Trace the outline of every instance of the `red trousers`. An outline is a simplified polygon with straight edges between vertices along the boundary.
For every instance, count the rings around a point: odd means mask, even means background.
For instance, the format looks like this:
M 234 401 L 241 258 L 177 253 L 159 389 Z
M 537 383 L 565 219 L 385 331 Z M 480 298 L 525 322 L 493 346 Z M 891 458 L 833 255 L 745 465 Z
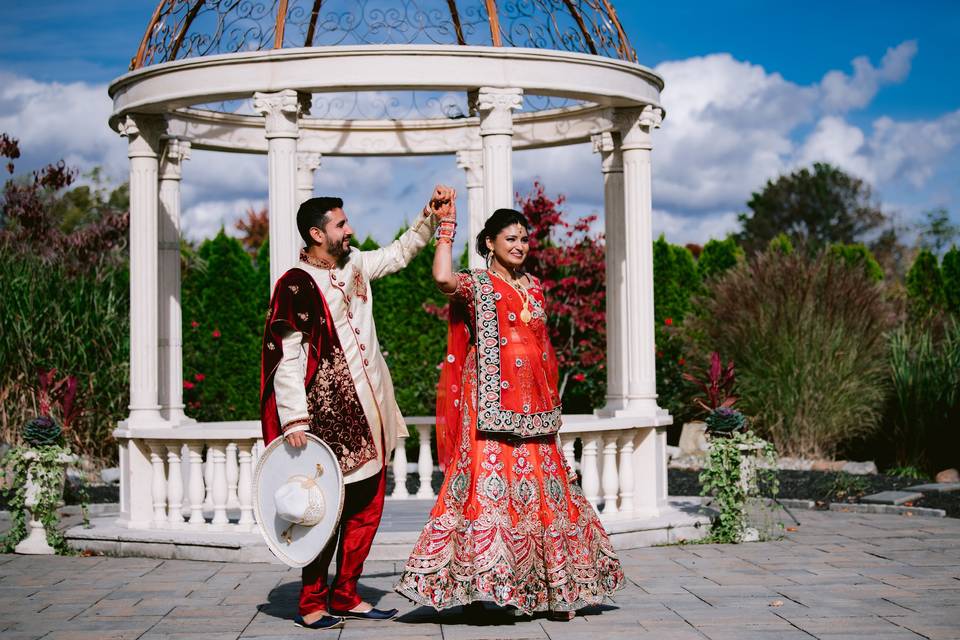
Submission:
M 302 569 L 302 586 L 299 603 L 299 613 L 304 616 L 322 610 L 347 611 L 358 605 L 362 601 L 357 592 L 357 584 L 380 522 L 384 506 L 386 465 L 376 476 L 354 483 L 346 484 L 343 509 L 339 525 L 325 548 L 313 562 Z M 328 569 L 335 551 L 337 552 L 337 570 L 331 588 L 327 580 Z

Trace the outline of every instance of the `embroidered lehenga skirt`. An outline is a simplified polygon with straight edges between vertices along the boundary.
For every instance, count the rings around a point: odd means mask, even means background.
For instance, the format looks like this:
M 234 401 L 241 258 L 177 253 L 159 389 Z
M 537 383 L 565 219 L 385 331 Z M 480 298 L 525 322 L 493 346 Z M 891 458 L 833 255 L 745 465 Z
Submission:
M 624 582 L 623 570 L 594 508 L 585 500 L 561 452 L 556 434 L 528 438 L 477 431 L 477 362 L 475 346 L 464 356 L 459 396 L 460 427 L 438 499 L 395 588 L 414 602 L 439 609 L 481 601 L 514 606 L 522 611 L 571 610 L 598 603 L 615 592 Z M 518 385 L 530 370 L 516 365 Z M 507 366 L 526 357 L 512 350 Z M 540 351 L 528 353 L 530 360 L 541 362 Z M 503 304 L 508 303 L 508 291 L 503 290 Z M 529 340 L 517 340 L 518 345 L 533 343 Z

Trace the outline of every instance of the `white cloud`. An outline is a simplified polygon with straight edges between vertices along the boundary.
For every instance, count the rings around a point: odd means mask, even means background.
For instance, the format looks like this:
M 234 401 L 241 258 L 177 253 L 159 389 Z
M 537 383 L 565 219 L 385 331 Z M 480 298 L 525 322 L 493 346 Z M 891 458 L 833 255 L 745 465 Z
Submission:
M 838 70 L 829 71 L 821 81 L 820 86 L 824 111 L 841 112 L 866 106 L 874 97 L 881 85 L 902 82 L 910 72 L 912 60 L 918 49 L 916 41 L 906 41 L 896 47 L 888 49 L 879 68 L 874 67 L 866 56 L 856 57 L 852 62 L 854 73 L 850 76 Z
M 0 71 L 0 130 L 20 140 L 23 159 L 17 163 L 32 169 L 64 158 L 70 164 L 87 169 L 100 165 L 111 179 L 125 179 L 127 171 L 126 141 L 110 129 L 106 123 L 112 108 L 105 85 L 92 85 L 84 83 L 45 83 Z

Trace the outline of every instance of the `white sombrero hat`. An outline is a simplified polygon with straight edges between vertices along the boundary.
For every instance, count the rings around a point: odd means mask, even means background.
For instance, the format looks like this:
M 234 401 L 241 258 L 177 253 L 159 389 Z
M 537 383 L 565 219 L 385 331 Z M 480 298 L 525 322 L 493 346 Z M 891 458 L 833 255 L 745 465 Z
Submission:
M 257 523 L 270 550 L 283 562 L 292 567 L 303 567 L 315 559 L 331 538 L 338 524 L 343 506 L 344 490 L 343 477 L 337 459 L 328 445 L 313 434 L 306 433 L 307 445 L 300 449 L 286 443 L 282 437 L 276 438 L 265 450 L 259 460 L 255 471 L 253 497 Z

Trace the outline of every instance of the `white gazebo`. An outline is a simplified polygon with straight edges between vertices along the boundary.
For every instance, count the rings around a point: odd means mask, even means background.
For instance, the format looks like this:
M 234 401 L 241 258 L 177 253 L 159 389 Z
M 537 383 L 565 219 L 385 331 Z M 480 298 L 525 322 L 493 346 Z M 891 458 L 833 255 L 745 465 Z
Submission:
M 566 415 L 561 436 L 566 455 L 573 462 L 575 440 L 581 440 L 582 489 L 621 545 L 667 540 L 667 533 L 692 522 L 667 503 L 666 428 L 673 420 L 656 402 L 651 220 L 651 132 L 660 126 L 662 78 L 638 62 L 609 0 L 511 3 L 488 0 L 279 0 L 237 3 L 226 0 L 161 0 L 153 15 L 128 73 L 111 83 L 112 126 L 129 141 L 131 330 L 130 413 L 114 433 L 120 444 L 121 516 L 113 527 L 173 541 L 215 539 L 252 530 L 251 473 L 261 444 L 259 422 L 198 423 L 185 416 L 182 391 L 179 255 L 180 179 L 191 149 L 265 155 L 269 168 L 270 265 L 272 281 L 295 263 L 300 243 L 295 224 L 295 208 L 310 195 L 324 156 L 449 155 L 466 174 L 469 237 L 474 237 L 491 210 L 513 204 L 512 151 L 592 141 L 604 190 L 607 259 L 607 403 L 594 415 Z M 419 498 L 429 498 L 431 419 L 410 418 L 421 434 Z M 393 469 L 406 474 L 406 455 L 399 446 Z M 401 481 L 392 497 L 409 498 Z

